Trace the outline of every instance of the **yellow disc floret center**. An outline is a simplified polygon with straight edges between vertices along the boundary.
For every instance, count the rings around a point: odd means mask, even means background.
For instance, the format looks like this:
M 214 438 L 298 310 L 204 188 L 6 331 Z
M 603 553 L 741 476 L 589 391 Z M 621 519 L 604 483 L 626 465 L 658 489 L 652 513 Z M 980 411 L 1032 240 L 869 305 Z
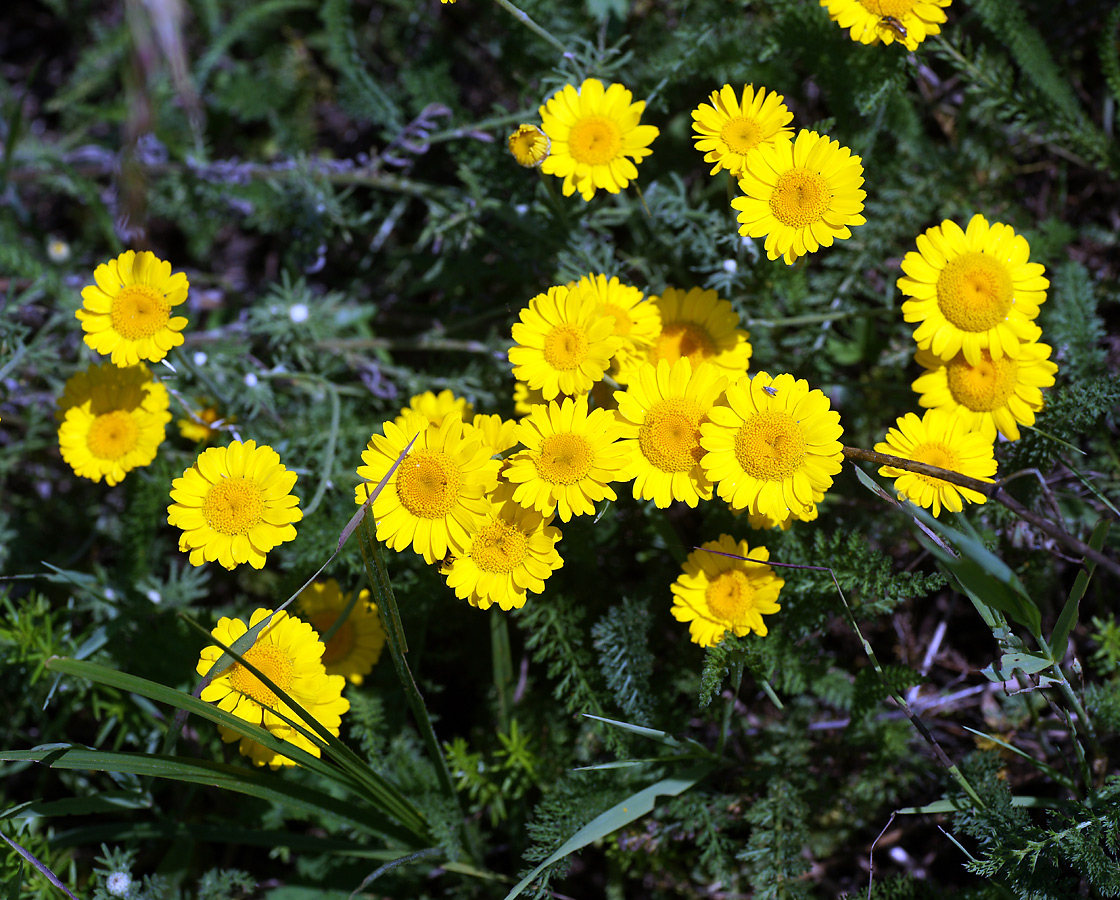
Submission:
M 351 616 L 341 625 L 325 645 L 322 661 L 324 665 L 331 665 L 346 659 L 354 648 L 355 642 L 355 632 Z M 332 610 L 319 613 L 308 618 L 310 624 L 321 636 L 326 634 L 338 617 L 338 613 Z
M 660 400 L 647 412 L 639 429 L 638 441 L 641 451 L 650 464 L 664 472 L 688 472 L 696 465 L 703 454 L 699 441 L 699 424 L 705 413 L 698 404 L 689 398 L 675 397 Z
M 151 337 L 166 326 L 171 312 L 171 307 L 162 293 L 150 285 L 144 284 L 133 284 L 122 287 L 113 301 L 110 314 L 113 330 L 122 337 L 132 341 Z
M 576 369 L 588 358 L 588 339 L 584 330 L 575 324 L 564 323 L 551 328 L 545 337 L 543 351 L 544 360 L 556 371 L 568 371 Z
M 998 260 L 981 252 L 967 252 L 947 262 L 939 275 L 936 287 L 938 305 L 942 313 L 951 324 L 966 332 L 985 332 L 1004 321 L 1013 304 L 1014 285 L 1006 266 Z
M 211 486 L 205 495 L 202 506 L 203 517 L 214 531 L 227 535 L 244 535 L 261 522 L 265 511 L 263 492 L 255 483 L 245 478 L 228 478 L 220 481 Z
M 763 139 L 763 132 L 757 120 L 751 118 L 737 117 L 729 120 L 721 130 L 720 137 L 732 152 L 739 154 L 745 154 L 751 149 L 759 145 Z
M 860 5 L 871 14 L 883 17 L 892 17 L 899 19 L 913 11 L 914 0 L 860 0 Z
M 763 481 L 780 481 L 793 476 L 800 469 L 807 451 L 805 436 L 798 422 L 787 412 L 775 410 L 764 410 L 746 420 L 736 433 L 734 443 L 734 454 L 739 464 L 747 475 Z
M 694 367 L 705 360 L 716 355 L 716 347 L 709 333 L 701 326 L 687 322 L 672 322 L 664 325 L 662 331 L 653 348 L 650 361 L 655 365 L 663 359 L 672 364 L 682 357 L 688 357 Z
M 542 442 L 539 455 L 534 460 L 536 469 L 540 478 L 548 483 L 566 485 L 575 484 L 585 477 L 592 467 L 594 456 L 590 442 L 583 435 L 571 433 L 562 433 L 548 436 Z
M 519 566 L 526 557 L 529 547 L 528 539 L 522 531 L 510 522 L 498 519 L 484 526 L 475 537 L 471 545 L 470 554 L 475 564 L 482 572 L 493 573 L 509 573 Z
M 292 683 L 292 661 L 281 649 L 272 645 L 262 645 L 258 643 L 241 656 L 258 669 L 282 690 L 289 691 Z M 235 663 L 230 674 L 230 684 L 234 690 L 252 699 L 262 706 L 274 709 L 279 708 L 279 700 L 276 694 L 255 675 L 239 663 Z
M 622 132 L 618 125 L 610 119 L 602 116 L 588 116 L 575 123 L 570 130 L 568 141 L 570 154 L 576 162 L 592 166 L 607 164 L 619 157 L 622 147 Z
M 957 455 L 951 448 L 940 442 L 928 442 L 915 447 L 911 454 L 911 458 L 915 461 L 939 468 L 956 471 L 959 464 Z M 920 479 L 933 486 L 941 486 L 947 484 L 943 480 L 926 474 L 917 474 Z
M 459 467 L 449 455 L 441 451 L 421 449 L 410 454 L 400 466 L 397 478 L 397 493 L 402 504 L 412 515 L 426 519 L 439 519 L 449 514 L 459 497 L 462 475 Z
M 801 228 L 820 221 L 829 208 L 833 198 L 833 193 L 826 178 L 820 174 L 804 168 L 793 168 L 780 175 L 769 201 L 771 213 L 781 224 L 794 228 Z
M 609 315 L 614 317 L 615 322 L 613 334 L 617 336 L 627 336 L 631 332 L 633 325 L 632 320 L 628 312 L 616 304 L 606 303 L 602 306 L 600 311 L 602 315 Z
M 720 573 L 711 581 L 706 589 L 706 599 L 713 618 L 727 622 L 738 624 L 742 621 L 744 614 L 752 608 L 754 591 L 749 578 L 739 569 L 730 569 Z
M 96 417 L 90 426 L 87 438 L 87 445 L 90 452 L 96 458 L 107 460 L 118 460 L 137 446 L 140 430 L 133 416 L 123 410 L 114 410 Z
M 994 361 L 987 350 L 982 350 L 980 363 L 971 366 L 960 353 L 947 365 L 947 377 L 950 393 L 958 403 L 975 412 L 987 412 L 1002 408 L 1013 394 L 1017 383 L 1018 361 L 1006 356 Z

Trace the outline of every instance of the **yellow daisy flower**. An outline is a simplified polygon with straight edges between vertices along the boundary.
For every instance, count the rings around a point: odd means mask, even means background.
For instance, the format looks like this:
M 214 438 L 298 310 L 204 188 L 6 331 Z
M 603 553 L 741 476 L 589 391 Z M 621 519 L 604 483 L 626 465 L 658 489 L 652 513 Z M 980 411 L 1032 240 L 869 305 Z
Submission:
M 620 340 L 611 361 L 610 374 L 619 384 L 627 385 L 634 369 L 645 359 L 646 353 L 656 340 L 661 329 L 660 311 L 656 304 L 646 300 L 644 294 L 637 288 L 621 283 L 617 277 L 612 277 L 608 280 L 605 274 L 589 274 L 578 281 L 574 287 L 589 291 L 599 304 L 599 313 L 614 317 L 614 336 Z
M 356 473 L 366 481 L 355 488 L 355 502 L 363 504 L 371 491 L 392 467 L 415 435 L 416 441 L 372 504 L 372 513 L 377 523 L 377 538 L 398 552 L 410 546 L 431 565 L 450 553 L 461 554 L 488 508 L 486 495 L 497 487 L 499 463 L 482 443 L 479 431 L 471 429 L 465 434 L 462 422 L 450 415 L 438 427 L 411 410 L 406 412 L 404 427 L 389 422 L 384 425 L 385 436 L 373 434 Z
M 718 540 L 704 543 L 699 550 L 690 553 L 683 567 L 683 573 L 671 586 L 673 597 L 672 615 L 677 621 L 689 623 L 690 640 L 705 648 L 720 643 L 728 631 L 740 637 L 753 631 L 761 636 L 767 635 L 768 629 L 761 616 L 781 610 L 777 600 L 785 581 L 775 574 L 772 567 L 756 561 L 769 560 L 769 550 L 763 546 L 750 550 L 746 540 L 737 541 L 724 533 Z M 748 557 L 749 561 L 733 556 Z
M 738 211 L 739 233 L 755 238 L 764 237 L 768 259 L 783 258 L 788 265 L 801 256 L 851 236 L 850 226 L 863 225 L 863 170 L 861 158 L 828 137 L 802 129 L 793 142 L 763 144 L 748 153 L 746 172 L 739 178 L 739 186 L 746 196 L 733 199 L 730 204 Z
M 995 441 L 997 431 L 1010 440 L 1019 440 L 1019 424 L 1033 426 L 1036 412 L 1043 408 L 1042 389 L 1054 384 L 1057 365 L 1049 360 L 1051 348 L 1045 344 L 1032 342 L 1020 346 L 1018 359 L 1005 356 L 994 360 L 988 350 L 982 350 L 979 363 L 971 366 L 960 352 L 947 363 L 927 351 L 917 351 L 916 358 L 927 370 L 912 385 L 914 391 L 920 394 L 919 405 L 925 408 L 943 408 L 956 411 L 964 417 L 968 429 L 978 431 L 989 441 Z
M 638 176 L 636 164 L 653 152 L 647 147 L 659 134 L 657 127 L 639 124 L 645 101 L 632 102 L 632 93 L 621 84 L 612 84 L 606 89 L 598 79 L 586 79 L 578 89 L 568 84 L 539 108 L 543 130 L 551 142 L 551 152 L 541 165 L 541 172 L 563 178 L 562 193 L 569 197 L 578 190 L 585 201 L 589 201 L 598 188 L 616 194 Z
M 722 374 L 735 378 L 747 371 L 752 351 L 748 332 L 738 328 L 739 319 L 730 302 L 719 298 L 716 291 L 693 288 L 687 292 L 667 286 L 661 296 L 652 298 L 661 314 L 661 330 L 648 354 L 648 361 L 656 366 L 661 359 L 671 363 L 682 357 L 687 357 L 695 368 L 704 362 L 713 363 Z
M 806 510 L 796 515 L 791 511 L 781 518 L 767 514 L 759 514 L 748 511 L 748 526 L 755 530 L 771 530 L 776 528 L 782 531 L 787 531 L 791 526 L 793 521 L 815 521 L 819 515 L 818 506 L 814 503 Z M 741 515 L 745 510 L 732 510 L 737 515 Z
M 365 677 L 379 660 L 386 638 L 376 605 L 369 601 L 369 590 L 362 589 L 348 616 L 325 645 L 322 658 L 327 675 L 339 675 L 356 685 L 361 685 Z M 329 579 L 325 582 L 314 582 L 302 591 L 297 600 L 299 615 L 321 636 L 326 634 L 350 602 L 352 594 L 342 592 L 336 579 Z
M 76 374 L 66 383 L 57 414 L 61 421 L 58 434 L 61 455 L 78 476 L 100 483 L 103 477 L 109 486 L 116 485 L 133 469 L 148 465 L 153 461 L 165 436 L 167 423 L 172 418 L 168 408 L 169 397 L 165 387 L 152 379 L 150 371 L 142 364 L 121 369 L 107 362 Z
M 830 19 L 849 31 L 852 40 L 867 45 L 874 45 L 881 42 L 888 45 L 897 40 L 912 52 L 927 36 L 940 34 L 940 25 L 946 21 L 944 9 L 950 5 L 951 0 L 820 0 L 820 5 L 827 8 Z
M 469 421 L 474 414 L 472 405 L 464 398 L 456 397 L 450 389 L 444 389 L 438 395 L 429 390 L 411 398 L 408 407 L 404 407 L 394 421 L 400 427 L 404 427 L 406 414 L 410 410 L 419 414 L 435 425 L 441 425 L 448 415 L 456 416 L 460 421 Z
M 618 499 L 609 482 L 626 480 L 628 449 L 616 442 L 622 429 L 612 412 L 602 409 L 588 410 L 588 400 L 586 396 L 537 407 L 517 424 L 517 437 L 526 449 L 512 456 L 503 472 L 504 478 L 515 487 L 513 498 L 517 503 L 547 515 L 557 514 L 566 523 L 575 515 L 594 515 L 596 502 Z
M 517 433 L 517 420 L 506 420 L 497 414 L 476 414 L 469 426 L 478 430 L 482 444 L 489 451 L 491 456 L 500 456 L 518 444 Z
M 237 418 L 231 415 L 222 416 L 216 406 L 206 406 L 200 410 L 194 412 L 194 417 L 187 417 L 176 420 L 180 434 L 184 439 L 198 443 L 208 444 L 215 439 L 222 433 L 218 426 L 235 423 Z
M 170 349 L 183 343 L 181 332 L 188 322 L 185 317 L 172 315 L 172 308 L 186 302 L 189 284 L 184 272 L 172 275 L 170 264 L 148 251 L 137 252 L 130 250 L 94 269 L 95 284 L 82 289 L 83 307 L 75 312 L 85 332 L 84 342 L 98 353 L 110 355 L 112 363 L 119 366 L 134 365 L 142 360 L 161 361 Z
M 349 701 L 340 696 L 345 680 L 341 675 L 327 675 L 322 660 L 324 646 L 310 625 L 281 611 L 276 613 L 250 649 L 242 655 L 335 736 L 339 734 L 341 715 L 349 709 Z M 279 713 L 294 721 L 307 724 L 291 707 L 239 662 L 234 662 L 213 676 L 200 695 L 201 699 L 252 724 L 264 726 L 272 735 L 319 757 L 320 749 L 280 717 Z M 225 742 L 240 741 L 240 751 L 260 767 L 267 763 L 273 769 L 295 765 L 294 761 L 224 726 L 218 728 Z M 239 618 L 222 617 L 210 634 L 228 647 L 273 611 L 258 608 L 251 616 L 249 625 Z M 224 652 L 219 646 L 211 645 L 201 651 L 196 670 L 200 675 L 207 676 Z
M 1025 238 L 1004 223 L 989 224 L 981 214 L 975 214 L 964 232 L 956 223 L 946 220 L 916 238 L 917 250 L 906 253 L 901 265 L 906 275 L 898 279 L 897 287 L 911 299 L 901 305 L 905 322 L 920 323 L 913 333 L 918 346 L 947 361 L 962 351 L 969 364 L 977 365 L 985 348 L 995 360 L 1006 355 L 1016 359 L 1023 344 L 1037 341 L 1042 332 L 1034 322 L 1049 285 L 1042 264 L 1029 262 L 1029 246 Z
M 538 594 L 544 591 L 544 581 L 564 564 L 555 547 L 562 534 L 550 524 L 553 517 L 523 507 L 512 500 L 510 489 L 506 485 L 489 502 L 488 512 L 471 535 L 466 550 L 442 565 L 441 572 L 459 599 L 464 599 L 477 608 L 488 609 L 496 602 L 503 611 L 523 607 L 528 592 Z
M 560 394 L 575 395 L 588 392 L 594 382 L 601 380 L 619 343 L 619 339 L 613 336 L 614 317 L 601 313 L 592 295 L 585 289 L 557 286 L 531 299 L 527 308 L 521 309 L 520 320 L 512 326 L 512 336 L 516 345 L 509 350 L 508 356 L 515 378 L 526 382 L 529 388 L 541 390 L 544 400 L 554 400 Z
M 658 508 L 666 508 L 675 500 L 681 500 L 693 507 L 712 496 L 712 484 L 699 464 L 703 451 L 700 445 L 701 426 L 724 390 L 727 380 L 713 364 L 703 363 L 694 368 L 686 356 L 671 364 L 662 359 L 655 367 L 649 364 L 641 366 L 626 392 L 615 392 L 618 403 L 617 416 L 624 427 L 621 433 L 622 445 L 629 455 L 630 465 L 628 476 L 634 477 L 633 497 L 653 501 Z
M 291 493 L 297 477 L 282 464 L 277 453 L 268 445 L 257 446 L 254 440 L 231 442 L 228 446 L 205 449 L 193 465 L 174 481 L 170 495 L 173 502 L 168 508 L 168 523 L 183 530 L 179 543 L 180 551 L 189 552 L 189 562 L 196 567 L 215 560 L 229 571 L 246 562 L 256 569 L 263 568 L 268 552 L 278 545 L 296 538 L 294 523 L 303 519 L 298 498 Z
M 522 124 L 514 132 L 509 135 L 508 144 L 509 151 L 517 163 L 523 167 L 532 168 L 539 167 L 549 155 L 550 149 L 549 137 L 536 126 L 531 124 Z
M 752 378 L 744 376 L 726 389 L 726 404 L 715 407 L 709 414 L 710 421 L 702 425 L 700 443 L 707 452 L 700 461 L 709 479 L 718 484 L 718 495 L 734 507 L 783 520 L 791 511 L 795 516 L 808 515 L 811 506 L 819 502 L 842 467 L 841 427 L 838 413 L 832 410 L 828 399 L 820 390 L 810 390 L 806 381 L 785 373 L 773 377 L 762 371 Z
M 913 412 L 897 419 L 897 427 L 888 429 L 885 441 L 875 444 L 875 451 L 957 472 L 963 475 L 990 482 L 997 469 L 992 441 L 979 432 L 968 430 L 965 416 L 945 409 L 930 409 L 920 418 Z M 931 476 L 910 472 L 889 466 L 879 468 L 879 475 L 894 478 L 899 500 L 907 499 L 924 508 L 932 508 L 933 516 L 939 516 L 943 507 L 952 512 L 959 512 L 963 509 L 962 499 L 979 504 L 986 503 L 986 497 L 980 493 Z
M 516 381 L 513 395 L 514 411 L 517 416 L 527 415 L 533 407 L 547 402 L 540 389 L 530 389 L 524 381 Z M 558 395 L 555 399 L 562 400 L 565 395 Z
M 711 105 L 702 103 L 692 111 L 694 138 L 696 149 L 704 153 L 704 161 L 715 164 L 710 173 L 715 176 L 721 169 L 725 169 L 737 178 L 746 170 L 746 156 L 749 151 L 765 143 L 790 142 L 793 130 L 788 127 L 794 116 L 784 104 L 784 96 L 760 87 L 756 91 L 752 85 L 743 86 L 741 103 L 730 84 L 725 84 L 721 89 L 712 92 L 709 99 Z

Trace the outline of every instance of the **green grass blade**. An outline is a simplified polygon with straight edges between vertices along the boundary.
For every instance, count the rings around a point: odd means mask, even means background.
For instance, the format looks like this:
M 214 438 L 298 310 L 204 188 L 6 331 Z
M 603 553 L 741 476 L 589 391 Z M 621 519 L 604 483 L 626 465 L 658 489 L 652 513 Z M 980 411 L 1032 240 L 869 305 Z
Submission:
M 566 856 L 626 826 L 652 811 L 658 796 L 676 796 L 689 789 L 712 770 L 711 765 L 695 766 L 677 776 L 663 779 L 633 794 L 587 823 L 559 848 L 524 877 L 506 896 L 503 900 L 513 900 L 546 868 Z
M 1047 645 L 1051 658 L 1056 664 L 1060 664 L 1068 647 L 1068 638 L 1077 622 L 1080 601 L 1084 595 L 1096 566 L 1094 562 L 1086 560 L 1079 572 Z M 1101 551 L 1112 523 L 1107 518 L 1101 518 L 1095 527 L 1088 543 L 1093 549 Z

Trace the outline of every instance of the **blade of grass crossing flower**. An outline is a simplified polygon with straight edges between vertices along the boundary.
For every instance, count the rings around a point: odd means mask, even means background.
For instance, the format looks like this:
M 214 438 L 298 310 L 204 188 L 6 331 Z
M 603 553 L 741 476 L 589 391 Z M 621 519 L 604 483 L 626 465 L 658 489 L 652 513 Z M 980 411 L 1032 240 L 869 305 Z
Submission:
M 961 726 L 971 733 L 1012 752 L 1026 760 L 1041 772 L 1047 775 L 1070 791 L 1075 793 L 1076 789 L 1072 780 L 1057 770 L 1020 749 L 998 738 L 967 726 Z
M 692 751 L 714 758 L 710 751 L 701 744 L 689 738 L 679 738 L 670 733 L 607 718 L 583 712 L 584 717 L 610 725 L 664 745 L 671 747 L 687 748 Z
M 1096 566 L 1093 562 L 1086 560 L 1077 575 L 1073 586 L 1055 625 L 1054 630 L 1047 645 L 1050 655 L 1055 664 L 1060 664 L 1064 657 L 1068 648 L 1068 638 L 1077 622 L 1080 601 L 1084 595 Z M 1102 517 L 1097 523 L 1088 542 L 1090 546 L 1099 551 L 1103 547 L 1112 522 Z
M 652 811 L 659 796 L 677 796 L 692 787 L 712 770 L 711 765 L 699 765 L 676 776 L 663 779 L 633 794 L 593 819 L 573 834 L 571 838 L 521 880 L 506 896 L 503 900 L 513 900 L 546 868 L 564 857 L 626 826 Z

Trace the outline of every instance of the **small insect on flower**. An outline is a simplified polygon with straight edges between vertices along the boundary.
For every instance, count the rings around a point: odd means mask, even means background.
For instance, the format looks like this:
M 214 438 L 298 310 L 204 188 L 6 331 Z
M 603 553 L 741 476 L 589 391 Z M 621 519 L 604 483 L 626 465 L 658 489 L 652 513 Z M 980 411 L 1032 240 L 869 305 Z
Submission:
M 763 389 L 766 393 L 772 396 L 776 397 L 778 393 L 777 389 L 771 386 L 764 386 Z
M 894 33 L 899 39 L 904 40 L 908 37 L 908 32 L 899 19 L 893 16 L 883 15 L 880 21 L 882 25 Z

